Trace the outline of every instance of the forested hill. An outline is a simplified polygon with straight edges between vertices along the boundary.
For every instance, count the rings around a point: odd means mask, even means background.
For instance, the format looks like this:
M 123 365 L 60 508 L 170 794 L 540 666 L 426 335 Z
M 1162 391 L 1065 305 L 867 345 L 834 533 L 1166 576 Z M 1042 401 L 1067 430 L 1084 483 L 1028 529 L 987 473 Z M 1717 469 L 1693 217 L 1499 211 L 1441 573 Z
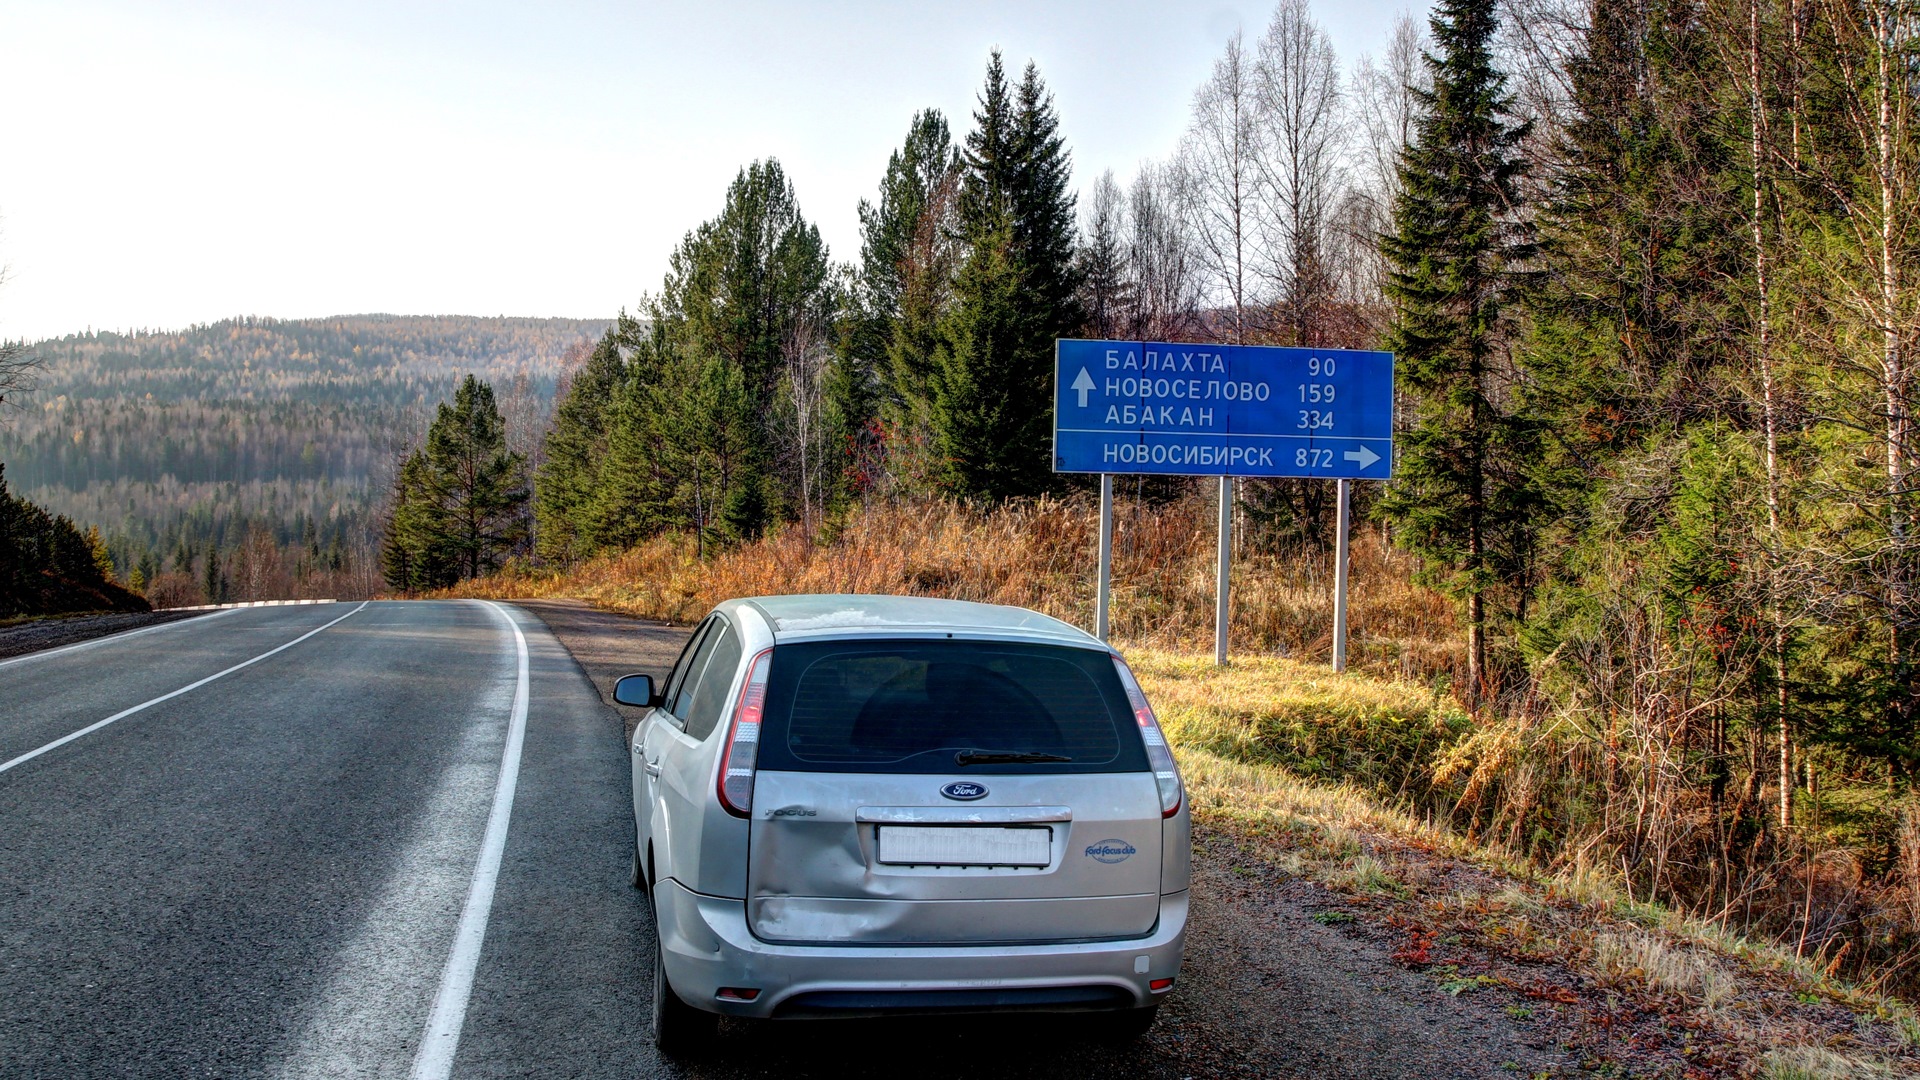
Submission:
M 532 450 L 562 370 L 605 331 L 605 320 L 358 315 L 309 320 L 235 319 L 178 331 L 75 334 L 32 345 L 42 365 L 24 411 L 0 418 L 0 456 L 14 491 L 49 511 L 101 529 L 124 576 L 139 566 L 146 580 L 168 571 L 189 578 L 205 592 L 244 598 L 240 577 L 265 587 L 265 578 L 362 576 L 371 546 L 371 512 L 399 442 L 423 429 L 432 409 L 470 371 L 496 386 L 517 441 Z M 255 539 L 245 567 L 232 565 L 249 536 Z M 344 581 L 310 582 L 339 592 Z

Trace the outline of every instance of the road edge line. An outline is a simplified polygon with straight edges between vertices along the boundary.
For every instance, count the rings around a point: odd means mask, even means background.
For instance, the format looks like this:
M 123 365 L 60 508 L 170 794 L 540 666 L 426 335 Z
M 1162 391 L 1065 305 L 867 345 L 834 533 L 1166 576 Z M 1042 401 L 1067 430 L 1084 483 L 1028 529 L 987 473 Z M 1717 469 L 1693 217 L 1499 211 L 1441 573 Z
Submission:
M 224 677 L 272 656 L 304 641 L 356 614 L 372 601 L 364 601 L 355 609 L 280 646 L 163 695 L 150 699 L 75 731 L 33 750 L 0 764 L 0 775 L 39 756 L 120 720 Z
M 510 718 L 508 735 L 490 814 L 468 894 L 442 980 L 420 1042 L 411 1075 L 414 1080 L 446 1080 L 450 1075 L 464 1024 L 506 844 L 525 735 L 530 694 L 529 648 L 518 622 L 496 602 L 475 601 L 491 609 L 512 629 L 517 661 L 516 685 Z
M 169 621 L 158 625 L 132 629 L 49 649 L 31 652 L 0 660 L 0 668 L 32 660 L 47 658 L 190 624 L 199 623 L 236 613 L 238 609 L 209 612 L 203 615 Z

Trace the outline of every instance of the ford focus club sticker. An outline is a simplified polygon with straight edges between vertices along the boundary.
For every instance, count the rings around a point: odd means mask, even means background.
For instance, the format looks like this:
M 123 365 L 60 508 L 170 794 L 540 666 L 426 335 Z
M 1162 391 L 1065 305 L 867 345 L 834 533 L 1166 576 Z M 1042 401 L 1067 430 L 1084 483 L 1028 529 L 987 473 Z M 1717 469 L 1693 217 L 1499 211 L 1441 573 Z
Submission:
M 1136 853 L 1138 849 L 1123 840 L 1115 839 L 1106 839 L 1085 847 L 1085 855 L 1105 864 L 1116 864 L 1124 861 Z

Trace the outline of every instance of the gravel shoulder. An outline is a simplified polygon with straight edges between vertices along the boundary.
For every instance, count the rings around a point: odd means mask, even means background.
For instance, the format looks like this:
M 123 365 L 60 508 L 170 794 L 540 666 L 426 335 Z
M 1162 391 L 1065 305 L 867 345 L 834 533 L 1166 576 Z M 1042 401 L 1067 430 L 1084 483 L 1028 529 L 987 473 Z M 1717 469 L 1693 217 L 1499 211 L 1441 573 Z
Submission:
M 1522 989 L 1475 982 L 1472 994 L 1451 988 L 1426 965 L 1397 960 L 1396 928 L 1371 921 L 1364 907 L 1350 913 L 1334 891 L 1289 872 L 1284 852 L 1208 823 L 1196 828 L 1194 892 L 1185 971 L 1153 1031 L 1132 1046 L 1116 1047 L 1070 1035 L 1070 1026 L 1051 1021 L 864 1024 L 862 1046 L 894 1044 L 909 1058 L 862 1052 L 860 1058 L 891 1063 L 866 1071 L 848 1061 L 845 1024 L 732 1026 L 715 1058 L 688 1070 L 688 1075 L 716 1077 L 896 1075 L 901 1059 L 925 1063 L 915 1075 L 977 1077 L 988 1060 L 996 1077 L 1316 1077 L 1335 1078 L 1528 1077 L 1588 1075 L 1568 1029 L 1580 1018 L 1543 1008 Z M 610 703 L 613 680 L 629 672 L 667 673 L 689 629 L 636 620 L 575 601 L 515 601 L 544 621 Z M 638 710 L 617 708 L 631 728 Z
M 161 612 L 113 613 L 41 618 L 0 626 L 0 658 L 6 658 L 63 646 L 126 631 L 209 614 L 203 611 L 165 611 Z

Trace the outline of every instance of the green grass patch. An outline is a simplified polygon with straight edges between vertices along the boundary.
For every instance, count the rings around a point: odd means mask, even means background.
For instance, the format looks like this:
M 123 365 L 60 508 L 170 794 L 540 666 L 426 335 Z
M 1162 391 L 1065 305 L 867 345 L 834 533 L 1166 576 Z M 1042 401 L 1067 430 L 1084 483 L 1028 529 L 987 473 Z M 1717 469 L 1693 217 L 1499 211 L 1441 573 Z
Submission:
M 1207 657 L 1133 648 L 1127 656 L 1149 693 L 1160 721 L 1176 744 L 1249 764 L 1278 765 L 1303 778 L 1350 783 L 1379 797 L 1401 799 L 1418 795 L 1437 755 L 1470 733 L 1473 722 L 1458 704 L 1421 686 L 1355 674 L 1335 675 L 1323 667 L 1272 657 L 1248 657 L 1219 668 Z

